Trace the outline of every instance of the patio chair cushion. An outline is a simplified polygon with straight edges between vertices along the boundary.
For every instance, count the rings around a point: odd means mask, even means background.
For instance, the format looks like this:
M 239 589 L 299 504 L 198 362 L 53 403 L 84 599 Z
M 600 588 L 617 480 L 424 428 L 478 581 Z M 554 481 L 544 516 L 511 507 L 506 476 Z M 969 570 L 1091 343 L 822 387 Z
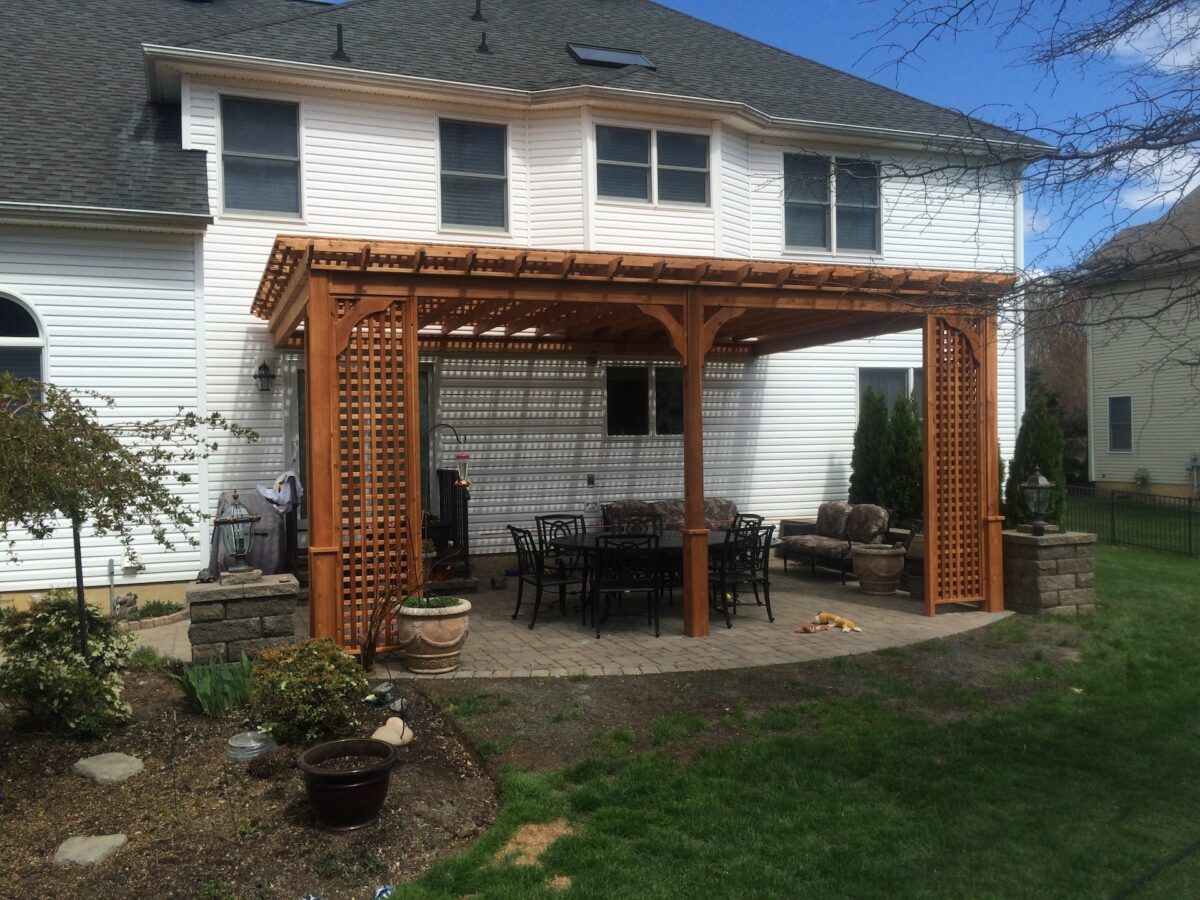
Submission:
M 852 509 L 851 505 L 844 501 L 828 501 L 820 504 L 817 515 L 816 534 L 824 537 L 845 540 L 846 536 L 847 521 Z
M 853 543 L 876 544 L 882 543 L 887 532 L 889 520 L 889 513 L 885 508 L 871 504 L 856 504 L 850 511 L 846 520 L 845 537 Z
M 684 504 L 682 499 L 656 500 L 649 504 L 655 513 L 661 516 L 666 529 L 676 529 L 682 526 L 684 515 Z
M 710 529 L 719 528 L 728 528 L 736 517 L 739 509 L 732 499 L 717 497 L 710 497 L 705 499 L 704 510 L 705 526 Z
M 844 539 L 835 538 L 814 534 L 809 535 L 795 535 L 786 537 L 781 540 L 780 555 L 792 558 L 796 556 L 813 557 L 832 560 L 840 560 L 846 558 L 850 551 L 850 544 Z
M 608 502 L 602 508 L 603 522 L 610 525 L 621 519 L 637 516 L 647 516 L 654 515 L 656 511 L 651 503 L 641 500 L 624 499 Z

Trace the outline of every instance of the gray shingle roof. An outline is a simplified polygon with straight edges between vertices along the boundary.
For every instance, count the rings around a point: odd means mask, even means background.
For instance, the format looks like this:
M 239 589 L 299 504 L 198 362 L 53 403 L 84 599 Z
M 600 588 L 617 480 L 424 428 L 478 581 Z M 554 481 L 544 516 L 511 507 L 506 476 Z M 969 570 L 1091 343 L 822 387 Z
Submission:
M 204 153 L 181 150 L 178 110 L 148 103 L 141 46 L 142 42 L 181 43 L 205 35 L 326 8 L 294 0 L 214 0 L 210 3 L 163 0 L 5 0 L 0 3 L 0 183 L 0 201 L 141 210 L 208 215 Z
M 471 21 L 474 0 L 354 0 L 336 7 L 293 0 L 55 0 L 7 0 L 0 4 L 0 89 L 7 121 L 20 124 L 0 131 L 0 200 L 207 214 L 203 154 L 179 149 L 178 112 L 147 103 L 140 44 L 147 43 L 535 91 L 577 85 L 599 85 L 745 103 L 772 117 L 994 140 L 1017 140 L 1020 136 L 758 42 L 646 0 L 482 0 L 486 24 Z M 568 41 L 641 50 L 656 62 L 657 71 L 600 68 L 576 63 L 565 49 Z M 348 64 L 332 61 L 336 24 L 344 25 Z M 477 52 L 481 30 L 487 30 L 491 54 Z
M 1084 280 L 1104 281 L 1115 279 L 1150 277 L 1200 265 L 1200 187 L 1182 198 L 1161 216 L 1152 222 L 1124 228 L 1083 262 Z

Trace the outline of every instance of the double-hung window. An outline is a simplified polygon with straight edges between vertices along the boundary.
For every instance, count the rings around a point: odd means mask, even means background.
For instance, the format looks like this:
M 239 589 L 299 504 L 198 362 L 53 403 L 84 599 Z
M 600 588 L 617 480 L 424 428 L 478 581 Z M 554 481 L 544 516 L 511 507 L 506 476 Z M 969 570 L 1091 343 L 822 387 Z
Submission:
M 1132 401 L 1130 396 L 1116 396 L 1108 398 L 1109 451 L 1114 452 L 1132 452 L 1133 448 L 1132 433 Z
M 606 435 L 614 436 L 681 435 L 683 428 L 683 385 L 681 368 L 668 366 L 609 366 L 606 370 Z
M 832 251 L 880 252 L 880 167 L 872 162 L 830 159 L 822 156 L 803 154 L 784 154 L 784 192 L 785 246 L 790 249 L 814 249 Z
M 610 126 L 596 126 L 597 194 L 599 198 L 699 205 L 709 205 L 709 140 L 708 135 Z
M 858 370 L 860 398 L 864 390 L 871 389 L 882 395 L 889 410 L 893 407 L 897 399 L 915 394 L 918 410 L 922 410 L 923 392 L 923 368 L 901 368 L 863 367 Z
M 225 96 L 221 100 L 223 207 L 225 211 L 298 216 L 300 212 L 300 166 L 297 104 L 293 103 Z
M 442 119 L 439 124 L 440 164 L 440 201 L 442 226 L 506 230 L 508 226 L 507 131 L 505 126 Z

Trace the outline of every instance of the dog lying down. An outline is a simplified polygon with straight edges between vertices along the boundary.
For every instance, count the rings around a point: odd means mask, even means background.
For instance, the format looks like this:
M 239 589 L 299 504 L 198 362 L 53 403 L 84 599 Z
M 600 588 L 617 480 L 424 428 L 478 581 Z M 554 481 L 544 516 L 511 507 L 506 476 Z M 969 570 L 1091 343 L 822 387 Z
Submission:
M 817 633 L 834 629 L 839 629 L 843 632 L 857 632 L 861 633 L 863 629 L 855 624 L 852 620 L 826 612 L 820 612 L 813 620 L 795 629 L 795 633 L 804 634 Z

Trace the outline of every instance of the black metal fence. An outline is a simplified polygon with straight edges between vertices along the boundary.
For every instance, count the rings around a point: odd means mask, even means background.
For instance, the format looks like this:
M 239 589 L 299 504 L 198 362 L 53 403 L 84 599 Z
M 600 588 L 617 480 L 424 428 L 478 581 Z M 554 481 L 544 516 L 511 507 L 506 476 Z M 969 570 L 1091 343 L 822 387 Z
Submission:
M 1168 497 L 1149 494 L 1102 490 L 1090 487 L 1068 486 L 1062 525 L 1070 530 L 1096 533 L 1100 542 L 1158 550 L 1195 556 L 1200 555 L 1200 500 L 1192 498 Z

